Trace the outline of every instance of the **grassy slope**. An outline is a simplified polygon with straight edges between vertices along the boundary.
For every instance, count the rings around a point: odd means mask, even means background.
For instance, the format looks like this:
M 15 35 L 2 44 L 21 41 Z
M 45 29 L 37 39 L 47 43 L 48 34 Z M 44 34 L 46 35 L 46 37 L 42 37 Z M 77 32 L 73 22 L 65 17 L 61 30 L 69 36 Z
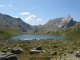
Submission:
M 21 34 L 22 32 L 18 30 L 14 29 L 2 28 L 0 28 L 0 39 L 7 39 L 12 37 L 12 36 Z
M 65 33 L 67 37 L 69 37 L 74 38 L 79 40 L 80 38 L 80 23 L 77 24 L 70 28 L 66 29 Z
M 59 30 L 54 32 L 55 31 L 48 33 L 51 35 L 62 36 L 75 39 L 75 40 L 79 40 L 80 38 L 80 23 L 77 24 L 69 28 L 63 30 Z

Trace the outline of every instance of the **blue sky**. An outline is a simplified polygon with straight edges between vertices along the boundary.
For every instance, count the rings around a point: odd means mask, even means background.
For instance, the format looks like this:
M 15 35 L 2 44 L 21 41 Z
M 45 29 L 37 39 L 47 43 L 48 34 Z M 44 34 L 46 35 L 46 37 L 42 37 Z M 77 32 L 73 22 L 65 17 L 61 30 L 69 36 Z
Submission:
M 17 17 L 15 18 L 19 17 L 24 21 L 29 24 L 34 25 L 44 24 L 50 20 L 50 19 L 54 19 L 58 17 L 64 17 L 68 15 L 71 15 L 69 16 L 73 17 L 74 20 L 79 21 L 80 21 L 80 0 L 0 0 L 0 13 L 5 14 L 11 15 L 13 17 Z

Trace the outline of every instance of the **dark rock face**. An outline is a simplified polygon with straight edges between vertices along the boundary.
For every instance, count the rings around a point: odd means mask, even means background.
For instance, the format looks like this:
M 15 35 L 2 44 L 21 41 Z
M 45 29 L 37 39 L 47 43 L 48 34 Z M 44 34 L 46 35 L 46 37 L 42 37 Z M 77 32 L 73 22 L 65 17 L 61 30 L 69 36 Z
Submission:
M 23 52 L 24 50 L 20 47 L 15 47 L 10 51 L 15 54 L 19 54 Z
M 0 52 L 0 60 L 18 60 L 16 56 L 17 55 L 15 55 L 12 53 L 8 52 L 6 53 Z

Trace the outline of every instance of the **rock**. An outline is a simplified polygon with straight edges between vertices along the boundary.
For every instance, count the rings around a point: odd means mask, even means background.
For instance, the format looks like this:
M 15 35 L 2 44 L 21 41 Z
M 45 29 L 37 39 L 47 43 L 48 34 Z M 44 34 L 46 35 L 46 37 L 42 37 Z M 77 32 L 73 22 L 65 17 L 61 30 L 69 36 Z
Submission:
M 51 51 L 53 52 L 49 52 L 51 53 L 49 54 L 53 56 L 58 54 L 57 53 L 56 51 Z
M 7 50 L 3 50 L 0 52 L 7 53 Z
M 9 48 L 8 46 L 8 50 L 11 50 L 10 46 Z
M 63 54 L 62 53 L 61 58 L 78 58 L 73 54 Z
M 53 46 L 53 48 L 58 48 L 58 46 Z
M 40 52 L 41 51 L 35 50 L 30 50 L 30 54 L 39 54 Z
M 80 51 L 78 51 L 74 52 L 74 53 L 76 57 L 80 57 Z
M 22 53 L 24 50 L 20 47 L 14 47 L 11 51 L 12 53 L 17 54 Z
M 0 60 L 18 60 L 16 56 L 17 55 L 12 54 L 14 53 L 8 52 L 6 53 L 0 52 Z
M 65 48 L 60 48 L 60 50 L 68 50 Z
M 40 46 L 35 49 L 37 50 L 42 50 L 42 47 Z
M 80 57 L 80 52 L 78 55 L 78 53 L 74 56 L 79 57 Z

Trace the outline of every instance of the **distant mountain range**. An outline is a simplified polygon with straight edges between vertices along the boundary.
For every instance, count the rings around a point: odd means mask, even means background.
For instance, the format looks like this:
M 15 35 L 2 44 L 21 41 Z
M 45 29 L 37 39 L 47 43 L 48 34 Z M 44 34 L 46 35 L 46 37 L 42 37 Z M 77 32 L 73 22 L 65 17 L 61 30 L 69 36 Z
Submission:
M 31 26 L 31 25 L 24 22 L 19 18 L 15 18 L 5 14 L 1 14 L 0 12 L 0 27 L 9 28 L 14 29 L 18 29 L 24 32 L 29 32 L 30 31 L 35 33 L 40 32 L 49 33 L 47 32 L 54 31 L 64 29 L 72 26 L 76 24 L 77 22 L 73 20 L 73 18 L 69 16 L 69 15 L 65 17 L 57 18 L 50 20 L 48 20 L 50 21 L 43 25 L 33 26 Z

